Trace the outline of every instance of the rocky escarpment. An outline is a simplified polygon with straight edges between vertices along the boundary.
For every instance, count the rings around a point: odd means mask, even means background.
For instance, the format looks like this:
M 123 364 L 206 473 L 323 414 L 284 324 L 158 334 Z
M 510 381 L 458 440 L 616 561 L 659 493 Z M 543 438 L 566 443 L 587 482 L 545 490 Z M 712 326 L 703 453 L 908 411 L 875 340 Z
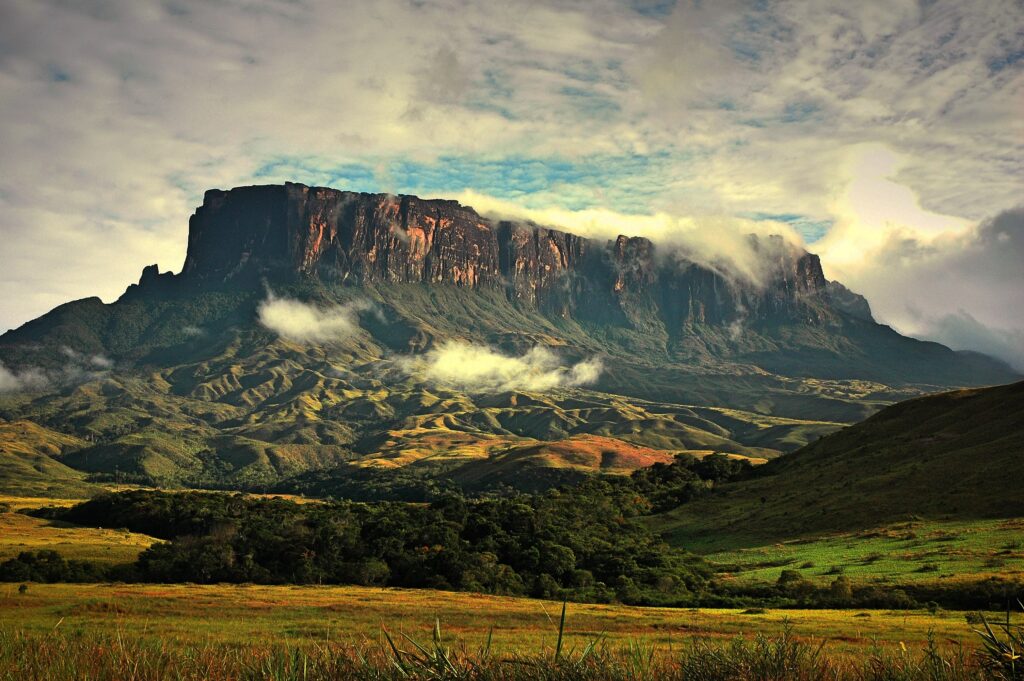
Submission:
M 511 301 L 536 308 L 551 316 L 641 328 L 655 320 L 673 335 L 694 324 L 730 324 L 736 321 L 783 319 L 818 322 L 828 319 L 838 308 L 830 307 L 828 286 L 816 256 L 790 246 L 778 238 L 752 239 L 751 247 L 762 260 L 763 280 L 757 283 L 725 274 L 726 269 L 706 265 L 678 251 L 662 252 L 648 239 L 622 236 L 608 243 L 530 224 L 491 221 L 455 201 L 351 192 L 291 183 L 209 191 L 190 221 L 188 252 L 178 285 L 191 288 L 257 285 L 261 280 L 309 276 L 333 283 L 364 284 L 376 282 L 436 284 L 503 290 Z M 172 285 L 166 275 L 147 269 L 136 290 L 166 291 Z
M 98 297 L 68 303 L 0 337 L 0 362 L 15 376 L 43 377 L 52 385 L 70 384 L 98 373 L 90 357 L 119 368 L 176 366 L 229 350 L 232 357 L 249 355 L 271 336 L 257 322 L 256 310 L 267 294 L 264 283 L 286 295 L 328 302 L 368 298 L 379 303 L 375 312 L 360 315 L 361 333 L 348 350 L 368 358 L 371 345 L 401 353 L 422 351 L 435 341 L 458 337 L 520 353 L 536 345 L 557 346 L 569 360 L 600 352 L 615 359 L 602 375 L 600 389 L 655 400 L 685 400 L 802 415 L 809 402 L 777 376 L 869 380 L 891 385 L 959 386 L 1010 381 L 1018 375 L 997 361 L 904 337 L 872 320 L 866 301 L 824 277 L 817 257 L 773 237 L 738 244 L 751 276 L 729 275 L 729 267 L 639 238 L 591 239 L 530 224 L 489 220 L 457 202 L 349 192 L 290 184 L 210 191 L 190 222 L 187 257 L 181 274 L 162 273 L 151 265 L 119 301 L 106 305 Z M 260 391 L 273 395 L 276 378 Z

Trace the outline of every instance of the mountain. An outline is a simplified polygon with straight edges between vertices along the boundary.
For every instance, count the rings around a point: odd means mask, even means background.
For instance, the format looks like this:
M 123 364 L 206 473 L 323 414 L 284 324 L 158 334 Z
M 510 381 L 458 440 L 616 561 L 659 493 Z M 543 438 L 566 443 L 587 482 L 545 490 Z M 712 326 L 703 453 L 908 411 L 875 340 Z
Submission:
M 917 517 L 936 519 L 1010 518 L 1024 516 L 1024 497 L 1020 492 L 1020 473 L 1024 464 L 1024 381 L 1009 385 L 943 393 L 912 399 L 887 408 L 863 422 L 838 431 L 758 469 L 755 478 L 725 485 L 712 497 L 680 507 L 655 520 L 654 524 L 678 545 L 709 546 L 724 540 L 731 545 L 757 545 L 831 532 L 857 530 Z
M 997 360 L 903 337 L 873 320 L 865 299 L 824 278 L 818 257 L 777 238 L 751 238 L 738 245 L 753 263 L 744 272 L 727 259 L 709 261 L 681 248 L 660 247 L 643 238 L 590 239 L 531 224 L 490 220 L 455 202 L 284 184 L 209 191 L 190 221 L 187 257 L 180 274 L 162 273 L 153 265 L 112 305 L 93 297 L 68 303 L 0 337 L 0 361 L 23 380 L 26 390 L 0 398 L 0 420 L 32 423 L 81 443 L 45 455 L 92 478 L 253 488 L 308 484 L 310 474 L 399 468 L 424 479 L 511 485 L 528 468 L 531 487 L 564 480 L 568 472 L 603 468 L 619 472 L 682 451 L 771 459 L 906 397 L 942 388 L 1008 382 L 1016 375 Z M 482 356 L 508 367 L 498 385 L 478 363 Z

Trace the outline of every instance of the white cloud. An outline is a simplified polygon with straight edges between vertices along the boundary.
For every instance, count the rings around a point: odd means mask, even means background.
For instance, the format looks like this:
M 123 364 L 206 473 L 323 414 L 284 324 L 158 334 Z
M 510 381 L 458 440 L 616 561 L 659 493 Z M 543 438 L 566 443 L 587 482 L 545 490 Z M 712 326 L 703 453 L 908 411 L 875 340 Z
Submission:
M 101 354 L 84 354 L 75 350 L 67 345 L 60 348 L 62 354 L 67 357 L 69 361 L 64 368 L 65 373 L 80 373 L 95 369 L 102 371 L 114 368 L 114 361 Z
M 534 347 L 522 356 L 509 356 L 486 346 L 457 341 L 449 341 L 433 348 L 423 355 L 401 359 L 399 365 L 406 372 L 435 384 L 472 393 L 493 393 L 519 390 L 540 391 L 585 385 L 595 382 L 603 369 L 599 358 L 591 358 L 569 366 L 564 365 L 555 353 L 541 346 Z
M 7 392 L 13 392 L 21 389 L 23 384 L 19 377 L 9 370 L 0 362 L 0 393 Z
M 287 339 L 302 343 L 315 343 L 326 344 L 342 342 L 357 333 L 360 329 L 358 313 L 371 308 L 367 301 L 354 301 L 349 303 L 322 307 L 292 299 L 275 297 L 271 295 L 258 306 L 258 320 L 265 327 Z
M 834 202 L 832 212 L 837 221 L 828 234 L 813 246 L 829 267 L 837 271 L 864 266 L 877 261 L 878 251 L 895 239 L 913 239 L 925 244 L 967 234 L 973 225 L 971 221 L 953 216 L 944 215 L 922 208 L 915 192 L 895 179 L 904 161 L 885 145 L 867 144 L 849 149 L 844 189 Z
M 937 317 L 930 317 L 917 315 L 913 318 L 918 325 L 917 335 L 940 342 L 955 350 L 969 350 L 984 353 L 1004 360 L 1019 372 L 1024 373 L 1024 328 L 1008 329 L 995 328 L 984 325 L 964 310 L 960 309 L 955 313 Z
M 773 261 L 755 249 L 747 235 L 780 235 L 792 246 L 803 247 L 803 240 L 789 225 L 776 221 L 759 221 L 726 216 L 679 217 L 663 212 L 648 215 L 626 214 L 603 208 L 572 210 L 557 207 L 539 208 L 526 208 L 514 203 L 467 190 L 458 197 L 460 201 L 492 219 L 526 220 L 540 225 L 551 226 L 577 235 L 600 239 L 613 239 L 620 235 L 646 237 L 696 262 L 755 283 L 763 282 Z
M 13 370 L 0 363 L 0 392 L 41 391 L 82 383 L 104 377 L 113 366 L 113 362 L 102 355 L 86 355 L 64 345 L 60 350 L 67 359 L 59 369 L 45 369 L 37 366 L 29 365 Z
M 112 369 L 114 365 L 114 361 L 101 354 L 97 354 L 89 357 L 88 362 L 90 365 L 99 369 Z
M 877 318 L 904 333 L 945 343 L 957 349 L 968 349 L 990 353 L 1024 371 L 1024 207 L 1004 211 L 989 221 L 938 232 L 923 230 L 902 224 L 888 225 L 880 238 L 873 238 L 874 227 L 857 221 L 857 215 L 850 215 L 834 236 L 827 237 L 822 244 L 826 272 L 867 297 Z M 842 257 L 831 259 L 832 248 L 837 248 Z

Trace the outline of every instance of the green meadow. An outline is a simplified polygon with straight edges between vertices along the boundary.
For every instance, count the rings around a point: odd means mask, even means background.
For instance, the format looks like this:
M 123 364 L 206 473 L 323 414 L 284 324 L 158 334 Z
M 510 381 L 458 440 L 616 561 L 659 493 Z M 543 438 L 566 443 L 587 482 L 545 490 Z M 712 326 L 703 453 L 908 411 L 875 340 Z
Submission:
M 820 583 L 833 580 L 842 573 L 853 581 L 887 584 L 961 580 L 968 577 L 974 580 L 992 577 L 1018 579 L 1024 576 L 1024 519 L 1002 519 L 997 520 L 947 521 L 906 521 L 867 530 L 786 541 L 765 546 L 709 552 L 705 556 L 722 576 L 739 583 L 775 583 L 783 570 L 798 570 L 804 578 Z

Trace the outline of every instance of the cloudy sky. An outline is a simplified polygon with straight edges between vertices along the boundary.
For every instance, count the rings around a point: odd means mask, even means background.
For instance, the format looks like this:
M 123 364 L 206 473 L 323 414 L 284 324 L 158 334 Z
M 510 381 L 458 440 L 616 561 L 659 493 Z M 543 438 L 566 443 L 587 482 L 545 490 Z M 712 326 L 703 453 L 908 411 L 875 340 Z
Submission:
M 1024 368 L 1024 66 L 1024 4 L 1021 0 L 751 1 L 598 0 L 470 2 L 451 0 L 261 0 L 1 0 L 0 22 L 0 330 L 16 326 L 67 300 L 95 294 L 113 301 L 149 262 L 177 272 L 184 258 L 187 219 L 207 188 L 290 180 L 360 190 L 457 197 L 480 208 L 528 215 L 594 232 L 618 230 L 668 236 L 676 229 L 709 234 L 739 227 L 794 230 L 822 257 L 828 275 L 867 295 L 880 319 L 905 332 L 999 355 Z

